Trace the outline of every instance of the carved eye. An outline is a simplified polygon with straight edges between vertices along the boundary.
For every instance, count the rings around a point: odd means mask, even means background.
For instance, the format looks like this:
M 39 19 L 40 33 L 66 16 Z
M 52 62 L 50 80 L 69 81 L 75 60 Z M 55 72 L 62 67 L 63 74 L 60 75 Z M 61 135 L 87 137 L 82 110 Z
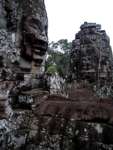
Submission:
M 43 31 L 42 24 L 38 19 L 32 18 L 30 22 L 30 25 L 36 29 L 39 28 L 40 31 Z

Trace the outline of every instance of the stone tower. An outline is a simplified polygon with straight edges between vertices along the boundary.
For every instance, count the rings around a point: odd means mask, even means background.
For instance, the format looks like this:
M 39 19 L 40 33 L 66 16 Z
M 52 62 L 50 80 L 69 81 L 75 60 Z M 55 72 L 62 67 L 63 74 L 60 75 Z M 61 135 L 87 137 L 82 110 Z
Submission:
M 111 88 L 112 84 L 112 64 L 113 66 L 112 51 L 110 46 L 110 42 L 109 38 L 106 33 L 105 30 L 101 30 L 101 25 L 94 23 L 89 23 L 85 22 L 80 28 L 81 30 L 76 34 L 75 39 L 72 44 L 71 57 L 71 70 L 72 80 L 76 80 L 77 82 L 86 81 L 95 86 L 98 90 L 101 89 L 101 92 L 107 88 Z

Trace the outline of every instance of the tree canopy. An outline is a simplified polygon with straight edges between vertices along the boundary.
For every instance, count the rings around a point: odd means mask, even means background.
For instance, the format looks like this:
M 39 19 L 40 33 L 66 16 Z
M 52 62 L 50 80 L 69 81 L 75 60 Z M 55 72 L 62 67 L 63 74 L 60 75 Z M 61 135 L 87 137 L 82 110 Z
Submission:
M 61 77 L 66 78 L 68 74 L 69 65 L 70 61 L 70 51 L 72 43 L 70 41 L 69 43 L 67 39 L 62 39 L 56 42 L 52 41 L 49 45 L 48 54 L 47 53 L 46 67 L 45 65 L 46 71 L 47 73 L 54 74 L 55 72 L 59 74 Z

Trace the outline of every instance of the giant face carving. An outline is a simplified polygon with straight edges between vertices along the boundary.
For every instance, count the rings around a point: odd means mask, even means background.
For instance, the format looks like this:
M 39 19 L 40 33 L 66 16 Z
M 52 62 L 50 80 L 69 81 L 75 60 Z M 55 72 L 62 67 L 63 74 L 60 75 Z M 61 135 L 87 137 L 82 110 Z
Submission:
M 47 49 L 48 43 L 47 31 L 48 27 L 48 22 L 47 15 L 45 7 L 44 0 L 17 0 L 19 1 L 11 0 L 4 0 L 5 2 L 4 10 L 6 11 L 7 25 L 7 31 L 14 35 L 15 35 L 15 43 L 13 43 L 13 44 L 16 49 L 16 50 L 20 50 L 21 54 L 20 61 L 19 59 L 20 68 L 23 69 L 27 67 L 30 68 L 33 61 L 35 63 L 33 64 L 40 66 L 43 60 L 43 58 Z M 15 44 L 16 42 L 16 46 Z
M 40 5 L 36 4 L 39 3 L 34 1 L 36 0 L 33 0 L 31 5 L 30 1 L 29 0 L 29 4 L 27 0 L 28 5 L 27 5 L 28 7 L 23 10 L 23 14 L 21 20 L 21 40 L 20 44 L 21 50 L 21 57 L 26 61 L 30 63 L 34 62 L 35 66 L 40 66 L 44 59 L 45 54 L 47 50 L 48 44 L 47 29 L 48 31 L 48 21 L 46 11 L 44 6 L 44 2 L 42 1 L 40 1 Z M 31 7 L 29 6 L 33 6 L 33 8 Z
M 44 56 L 47 49 L 48 44 L 46 43 L 48 43 L 47 34 L 47 22 L 41 22 L 41 20 L 35 16 L 30 16 L 26 17 L 23 17 L 22 30 L 22 41 L 21 45 L 22 44 L 21 48 L 22 48 L 21 52 L 21 56 L 26 60 L 31 62 L 32 61 L 36 62 L 36 64 L 41 64 L 43 60 L 43 56 Z

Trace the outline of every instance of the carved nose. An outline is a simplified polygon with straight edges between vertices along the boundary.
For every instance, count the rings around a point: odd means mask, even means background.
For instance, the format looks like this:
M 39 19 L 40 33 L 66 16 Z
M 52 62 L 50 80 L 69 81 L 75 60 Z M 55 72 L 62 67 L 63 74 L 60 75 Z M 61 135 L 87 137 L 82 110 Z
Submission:
M 44 30 L 41 34 L 41 39 L 47 42 L 47 38 L 46 33 Z

